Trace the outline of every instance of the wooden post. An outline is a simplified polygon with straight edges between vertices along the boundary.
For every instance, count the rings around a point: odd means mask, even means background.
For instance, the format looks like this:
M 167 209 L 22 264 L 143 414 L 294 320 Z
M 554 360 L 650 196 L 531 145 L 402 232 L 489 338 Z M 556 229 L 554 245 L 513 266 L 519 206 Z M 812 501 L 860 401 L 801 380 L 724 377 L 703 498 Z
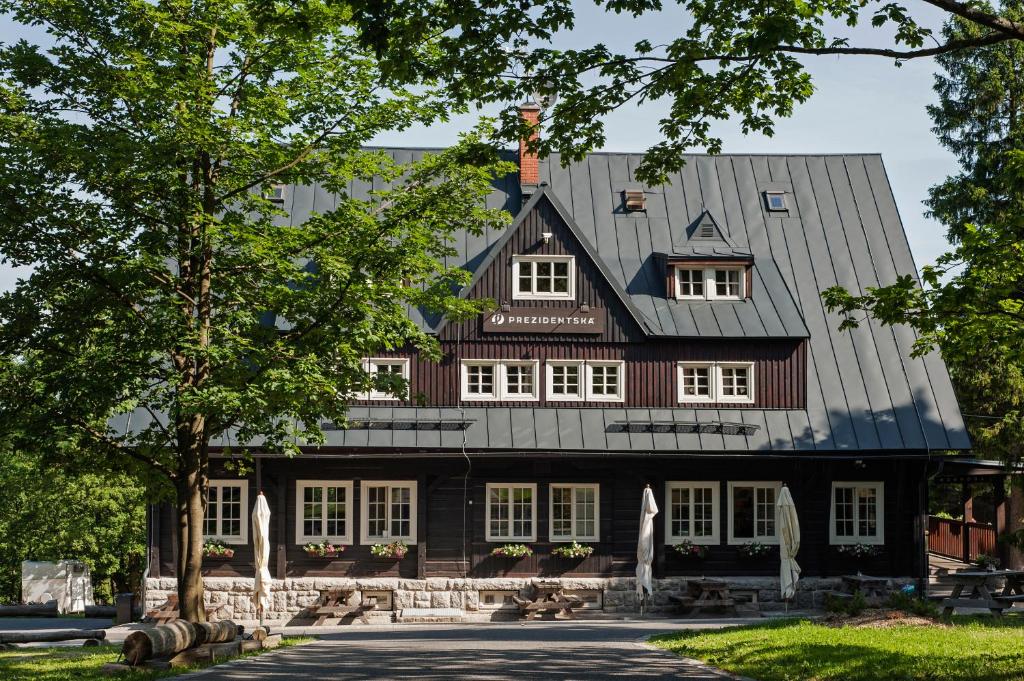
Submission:
M 1005 488 L 1005 476 L 998 476 L 993 484 L 994 525 L 996 536 L 996 554 L 1000 561 L 1001 566 L 1008 566 L 1010 562 L 1010 547 L 1003 539 L 1007 532 L 1008 524 L 1008 506 Z
M 973 522 L 973 500 L 971 487 L 970 483 L 962 482 L 961 498 L 963 509 L 962 536 L 962 561 L 967 563 L 971 562 L 970 549 L 970 528 L 968 523 Z
M 664 484 L 659 485 L 655 482 L 650 484 L 660 511 L 659 515 L 654 518 L 654 563 L 653 567 L 654 577 L 660 579 L 665 578 L 666 544 L 667 538 L 665 534 L 666 523 L 665 518 L 670 512 L 669 504 L 671 500 L 665 493 L 666 488 Z
M 419 490 L 417 504 L 417 579 L 426 579 L 427 548 L 428 510 L 429 506 L 428 499 L 431 491 L 427 486 L 425 474 L 420 474 L 417 484 Z
M 147 513 L 149 520 L 150 535 L 149 540 L 149 577 L 156 579 L 161 578 L 160 569 L 160 536 L 161 532 L 160 515 L 160 506 L 151 503 L 147 508 Z
M 277 519 L 276 546 L 276 578 L 282 580 L 286 578 L 287 564 L 287 496 L 288 476 L 282 473 L 277 480 L 278 489 L 276 515 Z

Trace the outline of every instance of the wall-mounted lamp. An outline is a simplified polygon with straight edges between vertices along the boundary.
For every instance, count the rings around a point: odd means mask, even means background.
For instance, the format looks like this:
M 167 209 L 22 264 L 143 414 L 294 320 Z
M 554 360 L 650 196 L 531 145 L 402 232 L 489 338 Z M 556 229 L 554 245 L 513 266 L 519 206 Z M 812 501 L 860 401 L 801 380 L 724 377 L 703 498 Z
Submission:
M 501 311 L 506 313 L 510 312 L 510 308 L 511 308 L 510 304 L 507 302 L 503 301 L 501 304 Z
M 580 311 L 583 313 L 589 313 L 590 311 L 590 307 L 588 303 L 583 303 L 580 307 Z
M 553 234 L 549 232 L 545 232 L 541 234 L 542 238 L 544 244 L 548 244 Z

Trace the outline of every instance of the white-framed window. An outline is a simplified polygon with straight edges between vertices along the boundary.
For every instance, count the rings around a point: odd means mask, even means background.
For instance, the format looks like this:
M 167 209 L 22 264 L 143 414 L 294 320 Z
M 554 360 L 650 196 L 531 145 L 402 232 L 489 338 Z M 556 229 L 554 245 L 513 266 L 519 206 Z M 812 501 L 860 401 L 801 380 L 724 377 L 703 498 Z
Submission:
M 781 482 L 771 481 L 737 482 L 731 481 L 728 484 L 728 542 L 733 545 L 754 542 L 766 544 L 778 544 L 775 507 L 778 494 L 781 487 Z
M 486 483 L 486 541 L 503 541 L 532 542 L 536 541 L 536 483 Z
M 575 259 L 571 256 L 546 255 L 540 256 L 518 256 L 513 256 L 512 270 L 513 286 L 513 299 L 539 299 L 544 300 L 571 299 L 575 297 Z
M 554 542 L 587 541 L 594 542 L 599 541 L 599 521 L 600 505 L 598 484 L 584 484 L 552 483 L 549 487 L 549 541 Z
M 753 363 L 717 363 L 717 401 L 724 402 L 751 403 L 754 401 L 754 388 Z
M 625 366 L 624 361 L 586 361 L 586 378 L 587 400 L 594 401 L 620 402 L 624 400 Z
M 248 481 L 237 480 L 210 480 L 208 484 L 208 501 L 204 521 L 204 540 L 218 540 L 228 544 L 245 544 L 248 540 Z
M 699 268 L 695 269 L 682 267 L 676 268 L 676 284 L 677 282 L 676 294 L 678 298 L 689 299 L 703 299 L 706 297 L 705 290 L 706 286 L 705 275 L 705 271 Z
M 788 210 L 786 193 L 782 191 L 773 191 L 769 190 L 764 192 L 766 204 L 769 211 L 786 211 Z
M 413 481 L 362 481 L 360 485 L 361 499 L 361 540 L 362 544 L 387 543 L 400 540 L 408 544 L 415 544 L 417 540 L 417 483 Z
M 719 300 L 740 300 L 746 296 L 746 265 L 697 268 L 683 264 L 675 266 L 676 288 L 676 299 Z
M 353 488 L 353 481 L 298 480 L 296 484 L 296 542 L 300 544 L 323 541 L 351 545 L 353 536 L 352 525 L 354 518 L 352 510 Z
M 666 501 L 668 508 L 665 516 L 667 544 L 678 544 L 684 541 L 689 541 L 695 544 L 714 545 L 719 544 L 718 514 L 720 485 L 717 481 L 695 482 L 666 482 Z
M 546 364 L 547 386 L 547 399 L 555 401 L 583 401 L 585 392 L 585 363 L 581 361 L 548 360 Z
M 274 183 L 270 185 L 264 192 L 264 198 L 265 198 L 274 203 L 283 204 L 285 200 L 287 185 Z
M 829 524 L 830 529 L 829 538 L 831 544 L 880 544 L 884 543 L 884 484 L 880 482 L 833 482 L 830 519 Z
M 535 401 L 539 399 L 539 360 L 462 360 L 462 399 L 480 401 Z
M 409 358 L 370 358 L 364 362 L 364 370 L 373 377 L 386 375 L 399 377 L 407 382 L 409 378 Z M 365 396 L 367 400 L 394 400 L 407 399 L 408 395 L 397 396 L 389 392 L 375 388 L 371 389 Z
M 754 403 L 754 362 L 692 362 L 682 361 L 677 363 L 677 376 L 678 398 L 679 403 L 702 402 Z
M 715 364 L 706 362 L 678 362 L 677 379 L 679 391 L 678 402 L 708 402 L 713 401 L 715 395 L 716 379 L 717 374 Z

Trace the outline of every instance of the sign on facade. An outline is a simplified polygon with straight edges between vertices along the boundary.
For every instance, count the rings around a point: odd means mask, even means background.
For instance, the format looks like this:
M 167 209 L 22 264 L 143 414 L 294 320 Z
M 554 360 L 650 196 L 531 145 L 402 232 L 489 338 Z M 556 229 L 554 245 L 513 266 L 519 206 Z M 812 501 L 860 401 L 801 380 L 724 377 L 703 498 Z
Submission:
M 605 308 L 570 308 L 512 307 L 507 310 L 500 310 L 484 314 L 483 331 L 487 333 L 532 333 L 555 334 L 599 334 L 605 331 Z

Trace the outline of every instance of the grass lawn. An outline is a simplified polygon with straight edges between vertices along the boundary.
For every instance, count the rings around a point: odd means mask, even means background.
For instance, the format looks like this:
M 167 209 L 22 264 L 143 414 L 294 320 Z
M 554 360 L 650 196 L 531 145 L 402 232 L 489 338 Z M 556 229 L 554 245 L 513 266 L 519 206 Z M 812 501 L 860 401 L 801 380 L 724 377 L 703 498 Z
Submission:
M 0 651 L 0 678 L 4 681 L 109 681 L 118 677 L 102 675 L 100 669 L 105 663 L 117 661 L 121 646 L 102 645 L 89 648 L 73 646 L 38 648 L 23 648 L 11 651 Z M 133 681 L 146 681 L 174 676 L 194 670 L 194 668 L 182 668 L 177 670 L 155 671 L 139 671 L 123 677 Z M 308 642 L 311 638 L 292 637 L 282 640 L 282 647 Z M 257 652 L 248 654 L 243 657 L 261 654 Z
M 1024 679 L 1024 616 L 1013 615 L 1002 618 L 954 618 L 952 626 L 898 626 L 890 628 L 833 628 L 805 621 L 783 621 L 712 631 L 681 632 L 651 638 L 652 644 L 683 656 L 699 659 L 717 667 L 762 681 L 869 681 L 922 680 L 1019 681 Z

